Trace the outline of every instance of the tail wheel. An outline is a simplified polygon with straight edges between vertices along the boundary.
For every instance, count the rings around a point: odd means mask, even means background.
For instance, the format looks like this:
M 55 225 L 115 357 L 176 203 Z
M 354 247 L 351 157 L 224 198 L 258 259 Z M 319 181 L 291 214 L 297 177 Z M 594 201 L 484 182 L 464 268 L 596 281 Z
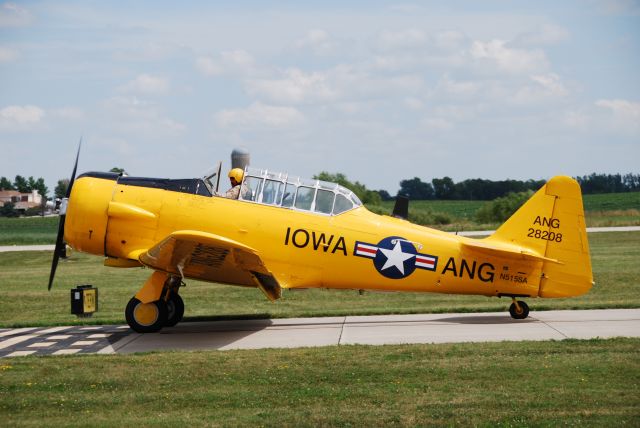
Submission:
M 529 314 L 529 308 L 527 304 L 523 301 L 517 301 L 513 300 L 515 301 L 510 305 L 509 311 L 512 318 L 517 319 L 526 319 Z
M 143 303 L 134 296 L 129 302 L 126 308 L 125 313 L 126 320 L 131 329 L 139 333 L 151 333 L 159 331 L 162 327 L 166 325 L 168 313 L 167 305 L 163 300 L 147 303 Z
M 170 292 L 166 305 L 168 310 L 168 316 L 166 321 L 165 326 L 171 327 L 174 326 L 182 320 L 184 313 L 184 303 L 180 295 L 175 292 Z

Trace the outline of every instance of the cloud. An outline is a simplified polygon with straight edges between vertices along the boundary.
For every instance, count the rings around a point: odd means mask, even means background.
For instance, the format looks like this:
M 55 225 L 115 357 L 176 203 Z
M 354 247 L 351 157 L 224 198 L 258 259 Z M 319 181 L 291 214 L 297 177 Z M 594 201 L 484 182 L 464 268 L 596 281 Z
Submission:
M 255 79 L 247 82 L 247 89 L 249 93 L 255 96 L 261 96 L 280 103 L 301 103 L 317 101 L 328 101 L 338 99 L 338 94 L 331 84 L 327 73 L 319 72 L 306 73 L 298 69 L 284 70 L 282 78 L 276 79 Z
M 413 49 L 417 47 L 421 47 L 425 46 L 428 40 L 427 34 L 421 30 L 415 29 L 406 29 L 408 30 L 396 31 L 392 31 L 386 30 L 379 34 L 377 41 L 377 48 L 384 50 Z
M 510 73 L 530 73 L 547 69 L 548 67 L 548 61 L 544 52 L 538 49 L 529 50 L 509 48 L 506 41 L 495 39 L 488 42 L 474 41 L 470 51 L 472 57 L 477 60 L 486 61 L 493 64 L 500 70 Z
M 263 127 L 272 128 L 285 128 L 299 124 L 304 121 L 304 115 L 296 109 L 292 107 L 282 107 L 266 105 L 259 102 L 255 102 L 245 109 L 226 109 L 215 114 L 215 119 L 218 125 L 222 127 L 235 127 L 250 128 L 250 129 Z
M 524 86 L 516 92 L 513 101 L 518 104 L 529 104 L 566 97 L 569 93 L 558 75 L 554 73 L 549 73 L 547 74 L 530 76 L 530 80 L 534 84 Z
M 247 93 L 255 97 L 262 97 L 279 104 L 323 104 L 351 102 L 369 99 L 387 97 L 403 97 L 409 95 L 415 95 L 423 90 L 424 82 L 422 77 L 418 74 L 400 74 L 388 76 L 379 76 L 371 73 L 367 66 L 363 65 L 352 66 L 348 65 L 340 65 L 327 70 L 308 73 L 298 69 L 288 69 L 280 72 L 281 77 L 270 79 L 253 79 L 246 82 Z
M 115 124 L 115 128 L 125 132 L 135 132 L 153 136 L 164 136 L 168 133 L 173 134 L 179 134 L 186 130 L 185 125 L 172 119 L 165 117 L 154 104 L 135 97 L 116 96 L 107 100 L 104 104 L 107 114 L 111 116 L 110 121 Z
M 207 56 L 201 56 L 196 59 L 196 68 L 205 75 L 210 76 L 218 76 L 230 74 L 251 74 L 255 68 L 255 62 L 252 56 L 247 52 L 243 50 L 234 50 L 232 51 L 224 51 L 215 57 Z
M 613 130 L 625 133 L 638 134 L 640 133 L 640 103 L 621 99 L 616 99 L 610 100 L 603 99 L 596 101 L 595 105 L 608 111 L 609 114 L 607 118 L 609 122 L 609 125 Z
M 120 88 L 124 92 L 130 93 L 151 94 L 165 94 L 169 88 L 169 83 L 168 79 L 147 74 L 142 74 Z
M 438 117 L 426 117 L 421 122 L 422 127 L 425 131 L 432 132 L 436 132 L 449 131 L 454 128 L 454 124 L 450 121 L 446 119 Z
M 331 39 L 329 33 L 324 30 L 318 29 L 313 29 L 308 31 L 305 36 L 294 43 L 294 47 L 299 50 L 309 50 L 318 55 L 327 55 L 333 53 L 335 48 L 335 44 Z
M 7 2 L 0 6 L 0 28 L 7 27 L 20 27 L 28 25 L 32 22 L 33 18 L 29 11 L 14 3 Z
M 475 94 L 480 90 L 481 84 L 480 82 L 468 81 L 455 81 L 450 78 L 448 74 L 445 74 L 440 80 L 437 85 L 437 88 L 442 90 L 449 94 L 465 96 L 469 96 Z
M 17 52 L 14 50 L 6 47 L 0 46 L 0 63 L 6 62 L 10 62 L 17 58 Z
M 21 130 L 37 124 L 42 120 L 45 115 L 45 111 L 39 107 L 31 105 L 24 106 L 9 106 L 0 110 L 0 129 L 15 130 Z
M 434 46 L 441 50 L 452 51 L 462 48 L 464 43 L 466 40 L 466 36 L 460 32 L 451 30 L 437 32 L 433 39 Z
M 72 107 L 65 107 L 56 109 L 50 111 L 51 116 L 63 119 L 70 120 L 79 120 L 85 117 L 84 111 L 78 108 Z
M 403 102 L 404 106 L 409 109 L 412 110 L 420 110 L 424 108 L 424 104 L 423 100 L 413 97 L 408 97 L 403 100 Z

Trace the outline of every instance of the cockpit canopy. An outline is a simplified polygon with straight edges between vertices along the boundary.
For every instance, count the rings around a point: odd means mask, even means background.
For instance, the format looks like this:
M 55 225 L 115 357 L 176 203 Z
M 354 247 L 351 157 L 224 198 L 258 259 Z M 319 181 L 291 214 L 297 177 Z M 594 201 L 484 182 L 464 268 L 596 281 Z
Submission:
M 245 173 L 240 193 L 239 199 L 256 203 L 312 212 L 327 215 L 337 215 L 355 208 L 359 207 L 363 204 L 353 192 L 338 184 L 316 180 L 293 177 L 286 174 L 255 168 L 247 167 Z

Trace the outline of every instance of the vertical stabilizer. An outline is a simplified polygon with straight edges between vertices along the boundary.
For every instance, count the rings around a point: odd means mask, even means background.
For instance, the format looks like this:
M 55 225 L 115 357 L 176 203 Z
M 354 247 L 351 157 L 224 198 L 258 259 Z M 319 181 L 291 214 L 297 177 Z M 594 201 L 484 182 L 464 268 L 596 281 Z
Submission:
M 508 244 L 519 248 L 524 252 L 531 252 L 547 259 L 542 264 L 542 276 L 539 292 L 539 297 L 566 297 L 584 294 L 592 287 L 593 280 L 580 185 L 570 177 L 559 176 L 553 178 L 535 194 L 490 237 L 485 241 L 498 244 Z

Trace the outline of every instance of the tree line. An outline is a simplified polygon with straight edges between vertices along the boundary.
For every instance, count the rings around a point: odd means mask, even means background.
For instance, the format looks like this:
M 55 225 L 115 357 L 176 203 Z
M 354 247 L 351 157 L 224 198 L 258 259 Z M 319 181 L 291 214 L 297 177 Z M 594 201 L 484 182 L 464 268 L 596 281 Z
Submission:
M 537 190 L 545 184 L 546 180 L 505 180 L 495 181 L 483 179 L 469 179 L 456 183 L 449 177 L 435 178 L 430 182 L 424 182 L 418 177 L 400 181 L 400 188 L 398 195 L 405 196 L 413 200 L 492 200 L 513 193 L 518 193 Z M 589 175 L 575 177 L 581 186 L 583 194 L 612 193 L 633 192 L 640 191 L 640 174 L 599 174 L 593 173 Z M 387 192 L 380 191 L 383 199 L 392 199 Z
M 32 176 L 26 178 L 20 175 L 16 175 L 15 179 L 13 182 L 5 177 L 0 177 L 0 190 L 14 190 L 23 193 L 30 193 L 34 190 L 37 190 L 39 194 L 45 197 L 49 191 L 42 177 L 36 179 Z

